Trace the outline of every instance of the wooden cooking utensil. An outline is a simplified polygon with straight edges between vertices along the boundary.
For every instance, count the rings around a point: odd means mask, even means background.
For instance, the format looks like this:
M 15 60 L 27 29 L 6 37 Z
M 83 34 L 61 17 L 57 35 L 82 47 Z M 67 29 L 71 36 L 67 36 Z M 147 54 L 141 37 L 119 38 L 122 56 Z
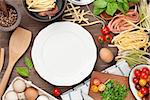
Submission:
M 0 73 L 1 71 L 3 66 L 4 60 L 4 48 L 0 48 Z
M 4 13 L 4 15 L 8 17 L 8 12 L 5 0 L 0 0 L 0 8 Z
M 31 32 L 22 28 L 18 27 L 14 32 L 12 35 L 10 39 L 9 46 L 9 62 L 6 70 L 0 84 L 0 97 L 1 99 L 4 92 L 8 82 L 10 75 L 12 71 L 13 67 L 15 64 L 23 54 L 24 54 L 28 47 L 30 43 L 32 35 Z

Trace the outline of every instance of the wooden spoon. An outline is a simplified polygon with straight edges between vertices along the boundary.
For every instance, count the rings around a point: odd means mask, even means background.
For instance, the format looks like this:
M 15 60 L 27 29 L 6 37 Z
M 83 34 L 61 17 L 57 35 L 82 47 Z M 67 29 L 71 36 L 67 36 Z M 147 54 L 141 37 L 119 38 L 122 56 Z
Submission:
M 7 18 L 9 16 L 8 13 L 8 12 L 5 0 L 0 0 L 0 8 L 4 13 L 4 14 Z
M 24 54 L 28 47 L 30 43 L 32 35 L 31 32 L 22 28 L 18 27 L 14 32 L 11 37 L 10 39 L 9 46 L 9 62 L 6 70 L 0 84 L 0 97 L 1 99 L 4 92 L 6 87 L 11 73 L 15 64 L 23 54 Z
M 4 60 L 4 48 L 0 48 L 0 73 L 1 71 L 3 66 Z

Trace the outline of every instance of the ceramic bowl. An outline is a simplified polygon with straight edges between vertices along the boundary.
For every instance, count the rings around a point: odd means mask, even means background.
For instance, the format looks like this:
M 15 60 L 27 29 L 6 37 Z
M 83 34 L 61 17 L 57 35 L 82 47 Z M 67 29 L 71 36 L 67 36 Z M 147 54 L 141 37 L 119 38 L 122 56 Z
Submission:
M 133 77 L 135 77 L 134 72 L 136 69 L 140 69 L 140 70 L 144 67 L 145 67 L 149 68 L 150 71 L 150 66 L 150 65 L 138 65 L 134 67 L 131 71 L 129 77 L 129 83 L 130 89 L 133 95 L 135 96 L 136 100 L 143 100 L 136 94 L 138 94 L 138 90 L 135 88 L 135 84 L 133 82 Z
M 15 28 L 19 26 L 21 19 L 21 14 L 19 10 L 17 5 L 15 3 L 8 1 L 6 1 L 6 4 L 11 6 L 16 10 L 17 14 L 17 20 L 12 26 L 8 27 L 6 27 L 0 26 L 0 31 L 6 32 L 14 30 Z
M 56 15 L 52 17 L 51 18 L 50 20 L 48 16 L 41 17 L 43 16 L 41 16 L 37 13 L 29 11 L 27 8 L 26 0 L 22 0 L 22 3 L 25 10 L 30 17 L 37 21 L 42 22 L 50 22 L 54 20 L 55 20 L 60 17 L 65 9 L 67 2 L 67 0 L 56 0 L 56 3 L 59 9 L 58 13 L 56 13 Z

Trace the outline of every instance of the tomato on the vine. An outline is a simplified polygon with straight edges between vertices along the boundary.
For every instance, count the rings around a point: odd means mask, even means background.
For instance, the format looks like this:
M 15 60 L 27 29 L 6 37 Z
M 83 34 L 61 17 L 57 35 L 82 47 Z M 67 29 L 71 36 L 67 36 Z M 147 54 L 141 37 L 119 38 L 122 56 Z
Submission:
M 108 34 L 104 36 L 104 40 L 109 43 L 111 42 L 113 37 L 112 36 L 111 34 Z
M 107 26 L 106 26 L 101 29 L 101 33 L 104 35 L 108 34 L 110 31 L 109 27 Z
M 98 37 L 98 41 L 101 45 L 104 41 L 104 37 L 101 35 L 99 35 Z
M 61 92 L 62 91 L 58 88 L 54 88 L 53 91 L 53 95 L 56 96 L 60 96 Z

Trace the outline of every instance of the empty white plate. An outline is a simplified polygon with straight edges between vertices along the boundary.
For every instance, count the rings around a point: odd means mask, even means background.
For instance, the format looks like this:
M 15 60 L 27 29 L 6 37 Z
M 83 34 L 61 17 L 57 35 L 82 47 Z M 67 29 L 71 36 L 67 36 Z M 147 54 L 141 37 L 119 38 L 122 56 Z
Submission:
M 97 49 L 94 41 L 90 33 L 79 25 L 74 23 L 68 22 L 57 22 L 52 24 L 40 31 L 34 42 L 32 50 L 32 57 L 34 65 L 36 70 L 42 78 L 54 85 L 61 86 L 70 86 L 76 84 L 80 82 L 88 76 L 92 71 L 94 67 L 97 57 Z
M 76 5 L 86 5 L 91 3 L 95 0 L 67 0 L 70 2 Z

